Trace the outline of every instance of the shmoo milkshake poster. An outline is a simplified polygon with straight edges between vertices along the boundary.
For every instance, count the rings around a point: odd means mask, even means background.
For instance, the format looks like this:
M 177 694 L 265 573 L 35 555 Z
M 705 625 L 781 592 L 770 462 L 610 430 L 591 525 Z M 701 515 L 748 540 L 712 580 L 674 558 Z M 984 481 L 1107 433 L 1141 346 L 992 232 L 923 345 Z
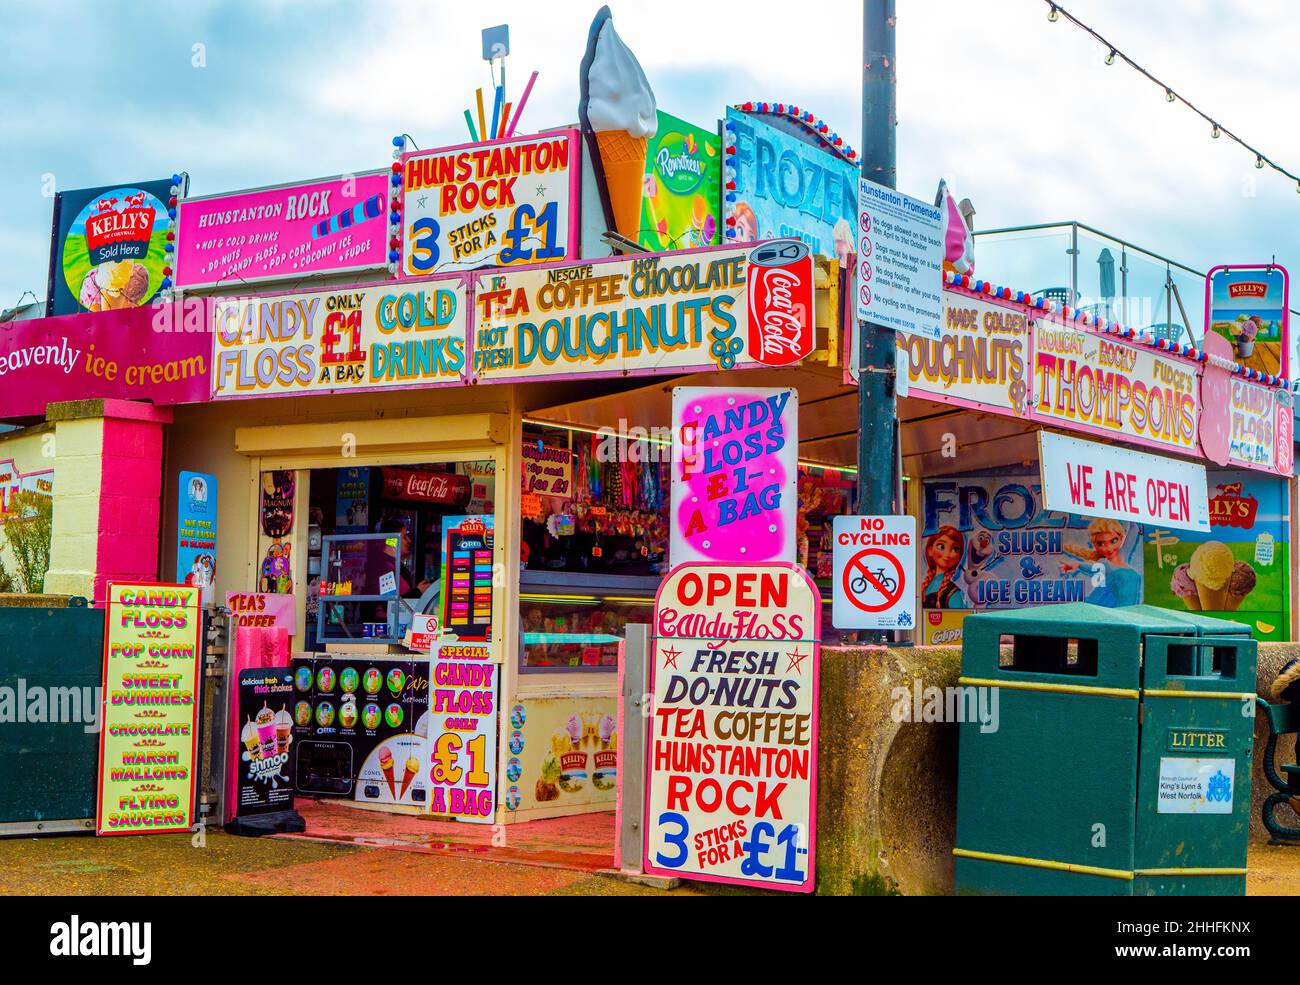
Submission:
M 673 390 L 673 459 L 672 463 L 670 561 L 674 566 L 691 561 L 738 562 L 794 561 L 796 548 L 797 464 L 797 394 L 793 389 L 767 388 L 747 389 L 682 387 Z
M 109 583 L 107 595 L 103 668 L 105 706 L 100 740 L 97 835 L 187 832 L 192 822 L 197 725 L 201 620 L 198 589 L 187 585 Z

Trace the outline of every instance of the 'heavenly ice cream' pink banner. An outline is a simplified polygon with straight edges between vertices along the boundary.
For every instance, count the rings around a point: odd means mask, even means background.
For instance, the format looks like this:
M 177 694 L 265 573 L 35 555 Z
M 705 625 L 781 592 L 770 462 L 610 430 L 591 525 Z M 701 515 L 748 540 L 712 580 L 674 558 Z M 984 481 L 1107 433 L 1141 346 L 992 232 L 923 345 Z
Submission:
M 93 398 L 141 400 L 160 405 L 200 402 L 209 399 L 209 364 L 211 341 L 203 314 L 206 302 L 190 300 L 184 307 L 190 318 L 182 318 L 180 304 L 153 305 L 0 324 L 0 420 L 44 415 L 48 403 Z
M 177 242 L 177 286 L 189 288 L 261 282 L 316 274 L 350 272 L 384 267 L 386 260 L 388 174 L 371 173 L 182 201 L 179 207 Z

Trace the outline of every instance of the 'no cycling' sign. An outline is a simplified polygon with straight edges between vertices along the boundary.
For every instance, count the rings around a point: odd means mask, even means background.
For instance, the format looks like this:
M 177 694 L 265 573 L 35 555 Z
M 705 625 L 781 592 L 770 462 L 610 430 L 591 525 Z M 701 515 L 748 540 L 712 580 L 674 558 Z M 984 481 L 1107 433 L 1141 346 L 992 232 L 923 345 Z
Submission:
M 916 623 L 916 521 L 913 516 L 838 516 L 833 518 L 833 591 L 832 622 L 837 629 L 913 629 Z

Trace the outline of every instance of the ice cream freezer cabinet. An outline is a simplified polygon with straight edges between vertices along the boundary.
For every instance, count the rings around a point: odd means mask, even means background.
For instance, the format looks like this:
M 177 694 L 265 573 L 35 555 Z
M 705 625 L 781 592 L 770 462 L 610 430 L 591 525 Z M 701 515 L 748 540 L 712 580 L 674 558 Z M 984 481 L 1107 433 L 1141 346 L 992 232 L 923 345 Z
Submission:
M 995 722 L 967 721 L 960 726 L 955 882 L 958 893 L 1052 895 L 1242 895 L 1245 889 L 1257 646 L 1245 624 L 1142 605 L 1109 609 L 1080 602 L 969 616 L 964 624 L 962 686 L 997 688 L 999 713 Z

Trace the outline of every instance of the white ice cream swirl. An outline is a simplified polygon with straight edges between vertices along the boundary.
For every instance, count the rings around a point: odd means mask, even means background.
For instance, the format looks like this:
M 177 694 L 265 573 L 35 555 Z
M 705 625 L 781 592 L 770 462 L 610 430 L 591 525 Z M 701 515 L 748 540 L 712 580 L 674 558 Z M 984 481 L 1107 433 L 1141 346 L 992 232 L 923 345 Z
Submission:
M 596 42 L 595 53 L 588 74 L 588 120 L 593 131 L 626 131 L 634 137 L 653 137 L 657 130 L 656 100 L 638 60 L 617 35 L 610 19 L 601 26 Z

